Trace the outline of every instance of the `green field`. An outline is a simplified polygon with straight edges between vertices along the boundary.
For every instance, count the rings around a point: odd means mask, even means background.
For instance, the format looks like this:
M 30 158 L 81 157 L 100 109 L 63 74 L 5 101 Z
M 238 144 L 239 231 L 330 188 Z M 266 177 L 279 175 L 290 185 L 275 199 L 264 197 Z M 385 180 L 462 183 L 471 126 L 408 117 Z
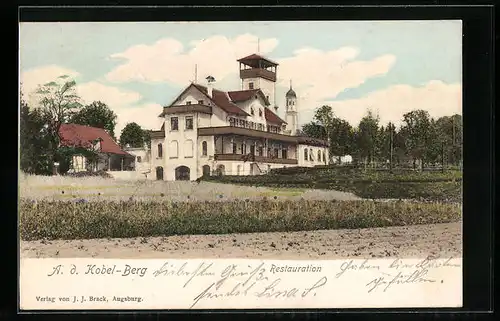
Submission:
M 270 174 L 258 176 L 218 176 L 206 177 L 205 180 L 214 182 L 253 186 L 324 189 L 341 191 L 353 193 L 359 197 L 371 199 L 413 199 L 431 201 L 454 202 L 460 203 L 462 199 L 462 175 L 461 171 L 429 172 L 401 171 L 395 170 L 392 174 L 388 171 L 365 170 L 346 168 L 299 168 L 274 169 Z

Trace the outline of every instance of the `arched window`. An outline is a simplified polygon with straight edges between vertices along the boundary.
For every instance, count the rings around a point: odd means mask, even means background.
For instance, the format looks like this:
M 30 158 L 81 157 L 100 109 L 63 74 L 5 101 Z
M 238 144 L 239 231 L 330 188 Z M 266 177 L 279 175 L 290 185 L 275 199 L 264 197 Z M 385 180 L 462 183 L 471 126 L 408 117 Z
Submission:
M 317 160 L 317 161 L 321 161 L 322 157 L 321 159 L 321 150 L 318 150 L 318 151 L 317 155 L 318 153 Z
M 309 156 L 311 161 L 313 161 L 313 152 L 311 148 L 309 151 Z
M 204 141 L 202 143 L 202 156 L 207 156 L 207 143 L 208 142 Z
M 162 158 L 163 156 L 163 150 L 162 145 L 160 142 L 157 146 L 158 152 L 158 158 Z
M 178 156 L 178 142 L 174 140 L 175 141 L 171 141 L 170 145 L 170 149 L 169 151 L 172 158 L 177 158 Z
M 254 110 L 255 109 L 251 108 L 251 114 L 252 116 L 256 113 L 254 113 Z
M 193 141 L 191 140 L 186 140 L 184 143 L 184 149 L 183 147 L 184 153 L 184 157 L 191 158 L 189 157 L 193 157 Z
M 324 151 L 323 153 L 323 162 L 327 163 L 326 162 L 326 156 Z
M 306 160 L 307 162 L 308 158 L 308 150 L 306 149 L 304 149 L 304 160 Z

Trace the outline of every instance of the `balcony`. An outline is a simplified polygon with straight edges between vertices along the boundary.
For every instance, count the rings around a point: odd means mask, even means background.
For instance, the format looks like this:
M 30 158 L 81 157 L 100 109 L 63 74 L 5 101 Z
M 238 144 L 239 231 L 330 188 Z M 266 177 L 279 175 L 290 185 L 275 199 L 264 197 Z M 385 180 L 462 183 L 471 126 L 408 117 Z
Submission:
M 198 135 L 203 136 L 226 135 L 235 135 L 266 139 L 291 143 L 297 143 L 297 137 L 295 136 L 286 135 L 275 133 L 245 128 L 240 127 L 226 126 L 216 127 L 198 128 Z
M 250 69 L 240 69 L 240 78 L 244 79 L 249 78 L 255 78 L 260 77 L 275 82 L 277 78 L 276 73 L 265 69 L 259 68 L 254 68 Z
M 269 157 L 259 156 L 254 156 L 239 154 L 215 154 L 213 159 L 220 161 L 243 161 L 246 156 L 249 157 L 249 162 L 266 163 L 284 164 L 297 165 L 299 160 L 295 159 L 289 159 Z

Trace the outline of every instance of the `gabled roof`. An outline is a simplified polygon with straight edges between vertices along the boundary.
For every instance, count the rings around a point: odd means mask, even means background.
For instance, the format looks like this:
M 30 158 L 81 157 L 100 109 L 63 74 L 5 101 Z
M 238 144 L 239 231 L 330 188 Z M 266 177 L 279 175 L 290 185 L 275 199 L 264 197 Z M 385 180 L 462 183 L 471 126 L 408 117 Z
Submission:
M 256 95 L 260 95 L 268 107 L 270 104 L 269 100 L 267 98 L 264 94 L 260 89 L 251 89 L 253 90 L 248 90 L 232 91 L 228 92 L 229 97 L 230 97 L 233 102 L 237 102 L 246 101 L 252 98 Z
M 212 90 L 212 99 L 208 95 L 208 91 L 207 87 L 197 84 L 193 84 L 193 86 L 206 95 L 216 105 L 222 109 L 227 113 L 232 114 L 244 116 L 248 116 L 250 115 L 233 103 L 231 101 L 227 93 L 226 92 L 215 89 Z
M 266 121 L 277 124 L 286 124 L 286 122 L 268 108 L 264 108 L 265 110 L 265 117 Z
M 100 152 L 122 155 L 129 155 L 127 152 L 123 151 L 120 147 L 104 129 L 76 124 L 62 124 L 59 131 L 59 135 L 61 140 L 61 146 L 70 147 L 75 147 L 92 148 L 96 140 L 100 140 Z

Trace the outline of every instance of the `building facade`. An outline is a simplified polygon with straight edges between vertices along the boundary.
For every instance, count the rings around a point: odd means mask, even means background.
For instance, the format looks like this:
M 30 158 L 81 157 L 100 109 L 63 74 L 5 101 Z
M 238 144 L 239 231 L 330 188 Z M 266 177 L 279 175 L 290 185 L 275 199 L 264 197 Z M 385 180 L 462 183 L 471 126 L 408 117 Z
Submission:
M 278 116 L 278 107 L 276 103 L 276 78 L 278 64 L 264 57 L 254 54 L 238 60 L 240 67 L 241 90 L 225 92 L 214 88 L 215 78 L 208 76 L 206 85 L 191 83 L 169 106 L 165 106 L 160 116 L 165 120 L 160 130 L 152 132 L 150 163 L 152 173 L 151 178 L 161 180 L 195 180 L 204 175 L 257 175 L 267 173 L 270 169 L 294 166 L 311 166 L 328 164 L 328 143 L 325 141 L 298 136 L 298 114 L 297 95 L 291 86 L 285 97 L 285 121 Z

